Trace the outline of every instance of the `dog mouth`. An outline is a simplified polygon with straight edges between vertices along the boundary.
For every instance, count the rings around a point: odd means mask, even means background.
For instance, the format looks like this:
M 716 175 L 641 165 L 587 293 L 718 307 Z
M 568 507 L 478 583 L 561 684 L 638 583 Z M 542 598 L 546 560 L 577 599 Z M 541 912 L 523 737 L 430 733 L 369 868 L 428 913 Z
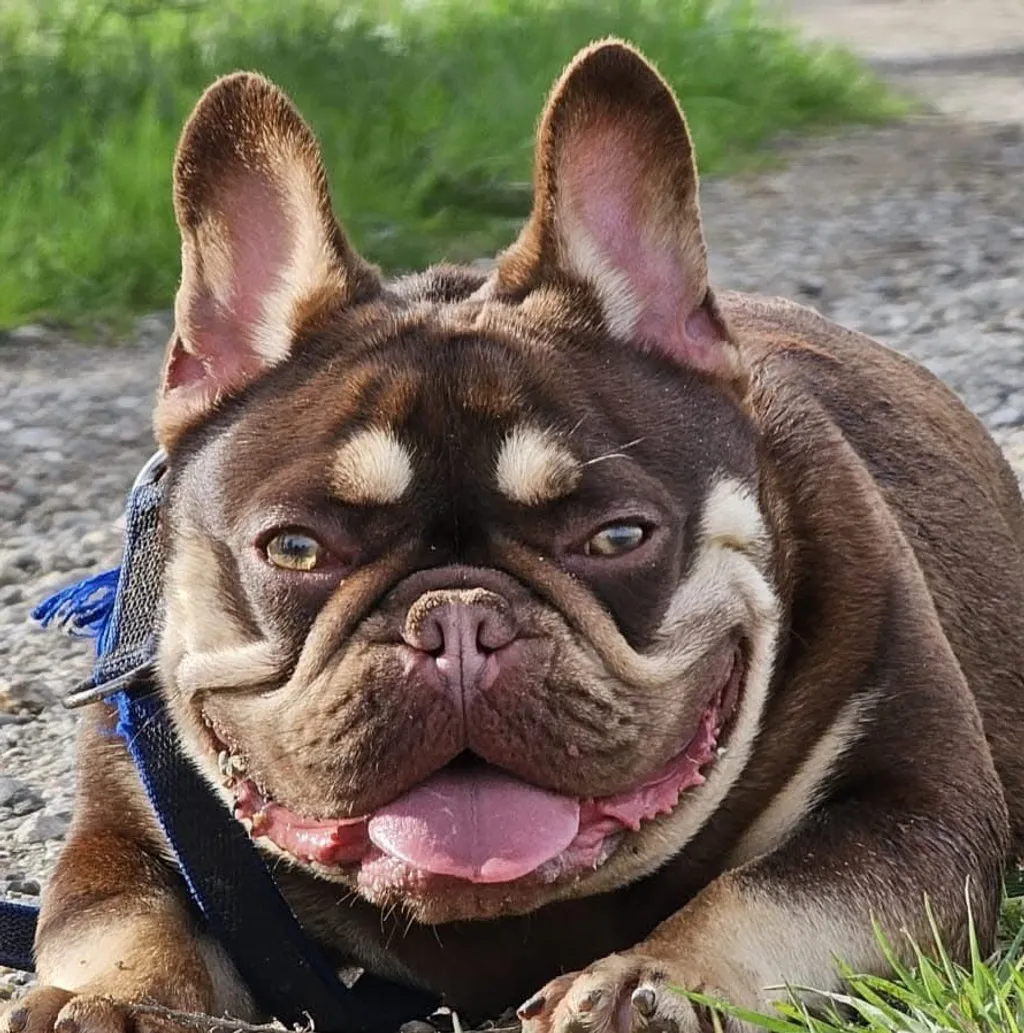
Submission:
M 296 814 L 262 793 L 238 757 L 222 749 L 218 757 L 224 784 L 234 795 L 234 813 L 254 839 L 265 839 L 291 858 L 331 875 L 348 875 L 371 897 L 388 887 L 421 885 L 441 879 L 481 886 L 491 884 L 546 885 L 599 868 L 615 852 L 624 835 L 673 812 L 685 792 L 703 784 L 716 759 L 721 756 L 741 694 L 744 673 L 741 649 L 735 648 L 721 668 L 691 740 L 656 775 L 628 791 L 609 796 L 581 799 L 537 787 L 481 760 L 459 758 L 374 813 L 347 819 L 313 819 Z

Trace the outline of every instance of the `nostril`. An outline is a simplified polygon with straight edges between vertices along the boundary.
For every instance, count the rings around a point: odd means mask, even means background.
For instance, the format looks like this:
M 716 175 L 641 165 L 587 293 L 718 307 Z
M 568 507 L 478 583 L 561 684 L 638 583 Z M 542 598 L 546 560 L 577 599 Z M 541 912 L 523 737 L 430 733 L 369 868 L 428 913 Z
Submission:
M 431 613 L 411 626 L 408 622 L 402 630 L 402 637 L 406 644 L 419 651 L 430 655 L 436 658 L 444 653 L 446 646 L 446 638 L 444 628 L 436 613 Z
M 489 653 L 494 652 L 510 644 L 517 637 L 517 629 L 511 615 L 494 611 L 488 611 L 480 615 L 476 636 L 477 647 L 482 652 Z

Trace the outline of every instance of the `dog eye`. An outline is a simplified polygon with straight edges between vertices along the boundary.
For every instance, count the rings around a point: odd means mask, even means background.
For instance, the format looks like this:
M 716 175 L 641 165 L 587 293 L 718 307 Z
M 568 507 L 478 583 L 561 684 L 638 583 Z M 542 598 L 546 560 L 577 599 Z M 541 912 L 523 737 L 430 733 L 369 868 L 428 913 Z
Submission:
M 305 572 L 311 571 L 321 566 L 326 558 L 326 549 L 310 535 L 296 530 L 284 530 L 267 541 L 264 550 L 267 560 L 276 567 L 287 570 Z
M 584 545 L 584 554 L 591 556 L 601 556 L 608 557 L 622 555 L 635 549 L 645 541 L 647 533 L 643 526 L 632 524 L 617 524 L 606 527 L 591 537 Z

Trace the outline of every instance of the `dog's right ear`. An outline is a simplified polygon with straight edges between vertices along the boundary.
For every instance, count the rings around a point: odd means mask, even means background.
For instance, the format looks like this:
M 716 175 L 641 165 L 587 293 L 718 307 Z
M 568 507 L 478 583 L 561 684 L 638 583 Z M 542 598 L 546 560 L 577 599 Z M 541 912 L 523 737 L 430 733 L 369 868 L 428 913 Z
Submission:
M 353 249 L 333 216 L 325 168 L 316 139 L 285 94 L 257 74 L 237 73 L 215 82 L 201 98 L 184 129 L 174 166 L 174 206 L 182 242 L 182 277 L 175 308 L 176 329 L 168 347 L 155 420 L 157 439 L 167 449 L 183 432 L 210 415 L 219 402 L 290 356 L 298 326 L 321 307 L 350 305 L 372 297 L 381 289 L 377 273 Z

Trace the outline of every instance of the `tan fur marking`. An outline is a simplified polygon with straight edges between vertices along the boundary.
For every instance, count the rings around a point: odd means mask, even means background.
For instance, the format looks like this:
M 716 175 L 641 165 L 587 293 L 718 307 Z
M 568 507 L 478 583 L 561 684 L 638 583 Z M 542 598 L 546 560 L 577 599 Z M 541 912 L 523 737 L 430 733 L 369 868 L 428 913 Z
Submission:
M 522 424 L 511 431 L 501 446 L 496 463 L 496 478 L 499 489 L 505 496 L 518 503 L 529 506 L 541 505 L 566 495 L 576 487 L 581 477 L 580 464 L 567 448 L 558 441 L 553 432 Z
M 344 501 L 357 505 L 387 505 L 399 502 L 413 481 L 413 458 L 408 448 L 400 442 L 391 429 L 374 427 L 362 430 L 346 441 L 337 452 L 332 471 L 332 483 L 335 490 Z
M 791 779 L 773 799 L 746 832 L 729 858 L 729 867 L 738 866 L 779 846 L 791 835 L 817 802 L 818 796 L 828 776 L 857 740 L 866 716 L 877 699 L 874 695 L 850 700 L 815 745 Z
M 217 577 L 218 563 L 213 551 L 201 536 L 184 534 L 179 537 L 166 573 L 169 628 L 185 653 L 195 656 L 227 650 L 235 650 L 244 644 L 249 636 L 232 613 L 231 599 L 224 597 Z M 196 600 L 203 600 L 204 605 L 197 607 Z
M 164 974 L 165 964 L 174 960 L 169 955 L 166 930 L 150 915 L 117 916 L 105 927 L 88 926 L 81 934 L 48 949 L 42 959 L 41 973 L 45 983 L 71 992 L 108 993 L 128 1000 L 144 992 L 147 979 Z M 254 1002 L 233 964 L 219 945 L 205 937 L 198 937 L 193 945 L 198 958 L 205 967 L 212 989 L 212 1012 L 244 1017 L 254 1015 Z
M 231 600 L 224 597 L 217 579 L 217 557 L 203 536 L 196 534 L 181 534 L 178 539 L 173 555 L 167 566 L 166 579 L 167 608 L 177 637 L 181 639 L 184 650 L 189 653 L 233 649 L 243 644 L 248 634 L 231 613 Z M 197 598 L 205 601 L 201 608 L 194 605 Z
M 754 973 L 762 1001 L 781 1001 L 789 998 L 791 990 L 838 991 L 842 985 L 836 961 L 841 960 L 859 973 L 884 972 L 887 965 L 870 923 L 864 915 L 852 914 L 849 906 L 838 900 L 820 899 L 799 903 L 788 899 L 780 892 L 779 899 L 771 900 L 761 893 L 755 901 L 748 901 L 742 915 L 742 933 L 739 926 L 732 926 L 733 935 L 724 955 Z
M 269 642 L 259 641 L 241 645 L 185 654 L 175 673 L 178 685 L 182 690 L 188 693 L 218 689 L 231 689 L 246 686 L 256 686 L 281 680 L 284 674 L 285 659 L 276 647 Z
M 683 911 L 665 922 L 651 937 L 652 954 L 665 960 L 672 970 L 692 984 L 699 982 L 742 1007 L 771 1011 L 771 1002 L 789 1000 L 791 988 L 809 1004 L 815 1004 L 813 991 L 830 992 L 842 989 L 836 958 L 850 965 L 857 972 L 869 973 L 886 971 L 886 963 L 868 917 L 834 896 L 796 899 L 784 886 L 773 886 L 770 897 L 766 890 L 742 891 L 727 875 L 714 882 Z M 754 1033 L 754 1028 L 739 1022 L 736 1033 Z
M 137 949 L 139 929 L 146 921 L 139 917 L 134 919 L 122 918 L 100 929 L 89 925 L 82 935 L 49 947 L 40 961 L 41 974 L 46 983 L 71 991 L 76 991 L 105 976 L 111 971 L 123 967 Z
M 767 542 L 768 535 L 764 519 L 753 494 L 748 487 L 731 478 L 725 477 L 718 481 L 712 489 L 705 503 L 702 518 L 702 528 L 705 538 L 713 543 L 744 552 L 760 553 Z

